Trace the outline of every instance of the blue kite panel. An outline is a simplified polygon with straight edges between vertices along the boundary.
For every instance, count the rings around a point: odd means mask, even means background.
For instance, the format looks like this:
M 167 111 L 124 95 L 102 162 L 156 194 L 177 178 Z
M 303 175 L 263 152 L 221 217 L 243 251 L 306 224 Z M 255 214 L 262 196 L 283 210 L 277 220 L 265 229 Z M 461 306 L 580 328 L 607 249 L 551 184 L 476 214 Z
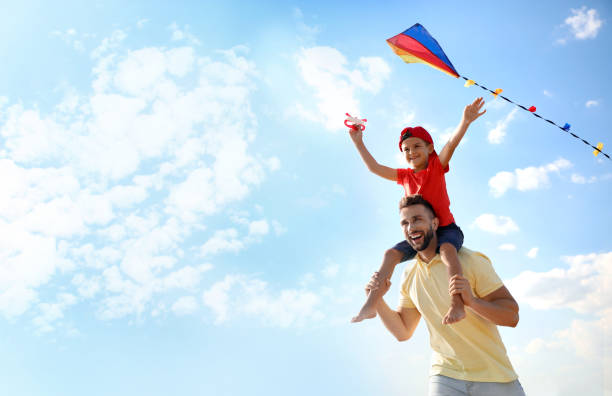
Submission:
M 445 63 L 453 70 L 458 74 L 458 73 L 438 43 L 421 24 L 417 23 L 402 33 L 403 34 L 413 38 L 419 42 L 428 49 Z

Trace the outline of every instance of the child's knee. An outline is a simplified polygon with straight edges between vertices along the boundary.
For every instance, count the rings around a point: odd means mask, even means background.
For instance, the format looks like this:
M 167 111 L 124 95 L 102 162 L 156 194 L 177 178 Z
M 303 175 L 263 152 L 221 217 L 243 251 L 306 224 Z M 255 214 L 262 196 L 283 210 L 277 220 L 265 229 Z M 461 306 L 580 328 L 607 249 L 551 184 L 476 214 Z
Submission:
M 394 248 L 390 248 L 385 251 L 384 256 L 385 259 L 396 264 L 400 263 L 404 255 L 404 253 Z
M 439 248 L 441 254 L 452 254 L 456 255 L 457 254 L 457 250 L 456 248 L 453 244 L 448 242 L 445 242 L 441 244 Z

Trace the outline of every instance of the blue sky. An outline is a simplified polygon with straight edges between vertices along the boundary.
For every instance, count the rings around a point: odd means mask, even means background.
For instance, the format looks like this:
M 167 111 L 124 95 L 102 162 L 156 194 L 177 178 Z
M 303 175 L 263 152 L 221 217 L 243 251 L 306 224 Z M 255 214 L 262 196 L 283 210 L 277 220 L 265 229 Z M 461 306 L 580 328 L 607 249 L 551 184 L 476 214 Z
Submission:
M 485 92 L 423 65 L 404 65 L 384 41 L 419 21 L 437 39 L 460 74 L 490 88 L 502 88 L 506 96 L 561 124 L 570 123 L 574 132 L 610 152 L 611 58 L 610 5 L 604 1 L 514 2 L 510 4 L 445 4 L 390 2 L 378 7 L 366 2 L 270 2 L 263 4 L 185 2 L 179 5 L 145 2 L 49 3 L 30 1 L 4 4 L 0 22 L 2 62 L 0 66 L 0 278 L 0 381 L 8 395 L 164 395 L 425 394 L 429 364 L 428 332 L 422 322 L 410 341 L 398 344 L 377 319 L 355 325 L 348 322 L 363 303 L 363 286 L 379 264 L 383 251 L 402 239 L 396 207 L 403 188 L 367 173 L 342 124 L 345 111 L 369 119 L 364 141 L 379 163 L 403 167 L 397 148 L 397 135 L 406 124 L 426 126 L 439 149 L 459 121 L 463 107 Z M 452 159 L 447 181 L 453 214 L 466 235 L 465 245 L 488 255 L 521 307 L 521 321 L 516 329 L 500 329 L 511 359 L 528 394 L 567 395 L 612 395 L 611 295 L 612 246 L 610 242 L 612 161 L 594 156 L 586 145 L 509 104 L 485 94 L 487 113 L 472 125 Z M 397 304 L 400 268 L 396 269 L 386 301 Z

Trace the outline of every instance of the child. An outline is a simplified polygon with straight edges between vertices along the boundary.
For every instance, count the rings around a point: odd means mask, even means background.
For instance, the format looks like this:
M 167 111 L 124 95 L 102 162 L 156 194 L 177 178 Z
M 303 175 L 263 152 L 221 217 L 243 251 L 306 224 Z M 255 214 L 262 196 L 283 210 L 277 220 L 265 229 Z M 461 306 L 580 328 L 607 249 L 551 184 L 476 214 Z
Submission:
M 440 222 L 437 232 L 439 243 L 438 249 L 442 260 L 446 266 L 449 278 L 457 274 L 462 275 L 462 269 L 457 254 L 463 242 L 463 233 L 455 223 L 449 208 L 450 203 L 446 189 L 444 174 L 449 170 L 448 164 L 455 150 L 471 123 L 484 114 L 486 110 L 480 111 L 485 103 L 482 96 L 465 107 L 462 120 L 455 131 L 438 156 L 434 149 L 432 138 L 423 127 L 405 128 L 400 135 L 400 149 L 404 154 L 410 169 L 394 169 L 378 164 L 363 144 L 361 128 L 350 128 L 350 135 L 363 160 L 370 171 L 379 176 L 403 185 L 406 195 L 420 194 L 431 203 Z M 395 266 L 401 262 L 414 258 L 416 251 L 404 240 L 385 252 L 379 274 L 379 279 L 387 279 L 391 277 Z M 371 292 L 358 315 L 351 322 L 358 322 L 376 316 L 376 305 L 380 299 L 380 289 Z M 453 295 L 451 299 L 451 305 L 443 320 L 444 324 L 456 323 L 465 317 L 463 301 L 459 295 Z M 426 236 L 420 235 L 415 240 Z

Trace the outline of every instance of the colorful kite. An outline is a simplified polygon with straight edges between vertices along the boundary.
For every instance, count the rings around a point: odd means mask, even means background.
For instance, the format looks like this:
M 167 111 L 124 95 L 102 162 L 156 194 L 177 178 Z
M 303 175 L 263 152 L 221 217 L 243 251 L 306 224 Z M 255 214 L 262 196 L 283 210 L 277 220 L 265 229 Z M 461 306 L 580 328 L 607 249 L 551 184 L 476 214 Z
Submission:
M 537 117 L 546 121 L 571 135 L 575 138 L 580 140 L 587 145 L 594 149 L 593 153 L 596 157 L 600 152 L 610 160 L 609 155 L 602 151 L 603 143 L 599 143 L 595 146 L 570 131 L 570 124 L 566 123 L 562 126 L 537 114 L 535 106 L 526 107 L 514 102 L 501 94 L 502 89 L 491 90 L 477 83 L 473 80 L 460 76 L 438 43 L 428 32 L 423 26 L 417 23 L 405 31 L 387 40 L 387 42 L 395 53 L 399 56 L 407 63 L 422 63 L 428 65 L 457 78 L 462 77 L 465 81 L 465 87 L 476 85 L 489 92 L 496 98 L 499 97 L 519 107 Z

